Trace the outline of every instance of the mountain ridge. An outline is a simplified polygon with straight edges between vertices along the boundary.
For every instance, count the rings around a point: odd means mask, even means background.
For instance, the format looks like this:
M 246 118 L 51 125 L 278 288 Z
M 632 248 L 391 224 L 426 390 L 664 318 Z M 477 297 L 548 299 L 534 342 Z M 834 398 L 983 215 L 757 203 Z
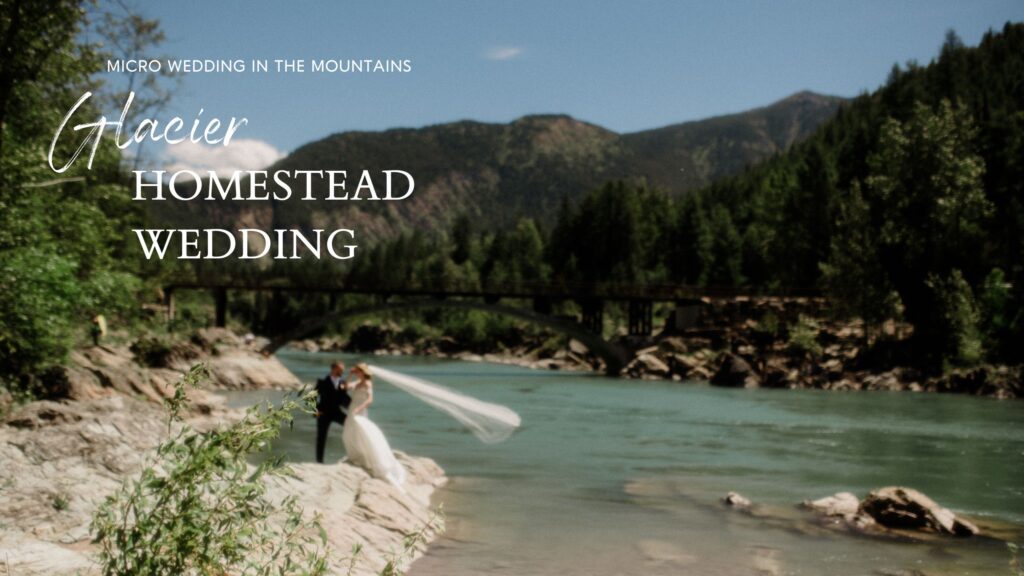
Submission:
M 732 174 L 781 152 L 806 137 L 837 111 L 845 99 L 802 91 L 756 109 L 623 134 L 565 114 L 529 114 L 504 124 L 462 120 L 416 128 L 338 132 L 300 146 L 267 170 L 369 170 L 402 169 L 415 175 L 417 190 L 403 202 L 314 204 L 295 199 L 253 207 L 218 201 L 201 207 L 181 207 L 188 219 L 214 221 L 221 225 L 238 222 L 270 228 L 353 228 L 372 238 L 389 237 L 408 229 L 443 230 L 460 214 L 468 214 L 484 227 L 508 227 L 524 215 L 550 225 L 564 196 L 572 201 L 609 180 L 619 180 L 659 187 L 676 196 Z

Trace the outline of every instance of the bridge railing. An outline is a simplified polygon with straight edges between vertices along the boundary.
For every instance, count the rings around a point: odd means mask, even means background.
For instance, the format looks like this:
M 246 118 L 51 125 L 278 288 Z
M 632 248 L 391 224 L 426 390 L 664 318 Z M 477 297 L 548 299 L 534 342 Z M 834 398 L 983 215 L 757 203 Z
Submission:
M 628 300 L 636 299 L 670 301 L 706 298 L 765 297 L 782 297 L 791 298 L 820 296 L 820 291 L 809 288 L 797 288 L 766 290 L 754 288 L 715 286 L 703 286 L 667 283 L 585 282 L 522 282 L 496 285 L 454 282 L 437 284 L 413 283 L 394 285 L 341 282 L 298 283 L 284 278 L 251 280 L 198 280 L 169 282 L 166 287 L 172 289 L 278 290 L 288 292 L 337 293 L 409 296 L 461 297 L 581 299 Z

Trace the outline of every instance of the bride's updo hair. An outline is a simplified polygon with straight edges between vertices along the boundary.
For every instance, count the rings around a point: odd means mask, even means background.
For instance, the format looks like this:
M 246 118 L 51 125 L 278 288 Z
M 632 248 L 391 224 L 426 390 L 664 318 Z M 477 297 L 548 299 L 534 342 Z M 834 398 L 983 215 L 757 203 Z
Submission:
M 353 367 L 358 370 L 367 380 L 372 379 L 372 373 L 370 367 L 365 363 L 360 362 Z

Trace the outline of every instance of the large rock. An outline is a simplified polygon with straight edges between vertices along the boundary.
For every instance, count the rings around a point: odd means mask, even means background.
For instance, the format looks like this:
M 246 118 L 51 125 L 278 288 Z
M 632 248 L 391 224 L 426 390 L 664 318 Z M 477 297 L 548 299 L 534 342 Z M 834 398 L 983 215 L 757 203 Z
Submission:
M 658 347 L 659 351 L 666 354 L 685 354 L 689 351 L 685 341 L 681 337 L 675 336 L 669 336 L 659 340 Z
M 847 492 L 841 492 L 831 496 L 821 498 L 817 500 L 803 502 L 803 506 L 828 519 L 828 527 L 833 528 L 841 526 L 866 534 L 875 536 L 880 535 L 877 524 L 873 518 L 860 511 L 860 501 L 854 494 Z
M 34 402 L 15 411 L 0 428 L 0 508 L 4 517 L 0 525 L 0 574 L 23 576 L 98 574 L 89 524 L 97 506 L 128 477 L 138 473 L 168 432 L 164 411 L 155 403 L 120 395 L 82 402 Z M 365 471 L 343 463 L 324 465 L 308 463 L 294 465 L 295 476 L 271 480 L 270 493 L 272 500 L 295 496 L 309 518 L 320 512 L 332 554 L 330 573 L 346 573 L 344 558 L 356 543 L 364 547 L 354 575 L 378 574 L 391 551 L 401 551 L 405 534 L 424 528 L 430 518 L 429 496 L 445 479 L 443 472 L 433 461 L 397 454 L 409 472 L 404 492 L 367 475 Z M 201 430 L 224 424 L 238 416 L 238 412 L 216 408 L 190 418 L 192 425 Z
M 55 366 L 46 371 L 40 379 L 41 391 L 40 397 L 52 399 L 72 398 L 82 400 L 93 399 L 112 394 L 112 390 L 104 388 L 95 373 L 77 365 L 71 364 L 64 366 Z
M 722 503 L 730 507 L 744 509 L 752 507 L 752 503 L 749 499 L 738 493 L 730 491 L 726 496 L 722 498 Z
M 138 363 L 133 354 L 127 347 L 111 346 L 97 346 L 74 351 L 70 355 L 70 361 L 66 367 L 56 369 L 46 376 L 53 383 L 61 382 L 62 393 L 51 395 L 50 398 L 60 399 L 87 400 L 114 394 L 145 398 L 158 403 L 173 392 L 162 380 L 154 381 L 150 370 Z
M 74 404 L 57 402 L 45 400 L 26 404 L 7 417 L 5 424 L 14 428 L 29 429 L 41 429 L 54 425 L 75 423 L 83 419 L 83 412 Z
M 195 363 L 206 362 L 211 370 L 211 388 L 236 390 L 255 389 L 298 389 L 302 384 L 277 358 L 264 356 L 225 329 L 204 329 L 196 333 L 190 341 L 179 340 L 165 343 L 152 338 L 141 338 L 130 348 L 123 346 L 96 346 L 72 351 L 67 364 L 47 371 L 40 379 L 44 398 L 55 400 L 92 400 L 116 394 L 147 399 L 158 404 L 173 393 L 175 384 Z
M 859 512 L 868 515 L 881 525 L 886 527 L 907 530 L 922 530 L 963 537 L 977 534 L 979 530 L 975 525 L 958 517 L 949 510 L 939 505 L 921 492 L 913 489 L 893 486 L 881 488 L 870 493 L 860 505 Z
M 730 353 L 726 353 L 722 362 L 719 368 L 711 379 L 711 384 L 716 386 L 731 387 L 758 388 L 761 383 L 761 379 L 747 361 L 735 354 Z
M 220 348 L 240 348 L 245 345 L 244 340 L 232 331 L 226 328 L 218 327 L 212 327 L 208 328 L 201 328 L 192 336 L 192 341 L 207 351 L 211 352 L 215 352 Z
M 237 390 L 270 389 L 299 389 L 303 384 L 275 357 L 265 357 L 257 353 L 242 349 L 233 349 L 228 352 L 212 357 L 207 360 L 212 379 L 212 387 L 216 389 Z
M 784 359 L 780 357 L 774 356 L 768 358 L 765 363 L 762 385 L 768 388 L 787 388 L 793 386 L 798 376 L 798 371 L 788 367 Z
M 640 377 L 667 378 L 671 376 L 671 371 L 668 365 L 663 361 L 652 353 L 643 353 L 636 358 L 625 368 L 625 372 L 631 376 Z
M 840 517 L 851 519 L 859 512 L 860 504 L 860 500 L 853 494 L 849 492 L 841 492 L 831 496 L 812 501 L 804 501 L 803 506 L 826 516 L 831 516 Z
M 578 340 L 574 339 L 569 339 L 568 345 L 568 349 L 572 352 L 580 356 L 586 356 L 589 352 L 589 348 L 584 344 Z
M 301 463 L 292 466 L 293 476 L 271 479 L 269 497 L 274 502 L 293 496 L 304 510 L 304 516 L 311 520 L 317 514 L 327 535 L 331 574 L 347 573 L 348 563 L 346 557 L 356 545 L 363 550 L 352 574 L 358 576 L 379 574 L 393 554 L 404 549 L 404 535 L 424 529 L 427 542 L 438 535 L 432 516 L 430 497 L 434 490 L 446 482 L 444 472 L 431 459 L 410 457 L 397 451 L 396 455 L 407 471 L 407 480 L 401 491 L 384 481 L 371 478 L 363 469 L 344 463 L 327 464 Z M 412 560 L 426 551 L 421 543 L 399 567 L 402 574 Z
M 0 565 L 0 576 L 62 574 L 86 574 L 95 572 L 92 560 L 87 554 L 71 549 L 65 545 L 39 540 L 20 532 L 0 531 L 0 552 L 7 554 L 6 562 Z
M 688 376 L 690 372 L 705 363 L 693 355 L 676 353 L 669 355 L 667 359 L 674 374 L 684 377 Z
M 25 405 L 12 414 L 0 428 L 0 486 L 0 510 L 4 511 L 0 534 L 0 558 L 6 558 L 12 574 L 70 574 L 78 570 L 89 573 L 91 560 L 80 548 L 88 547 L 91 516 L 98 504 L 119 486 L 126 475 L 138 471 L 145 456 L 167 432 L 167 424 L 160 407 L 150 402 L 118 395 L 85 402 L 36 402 Z M 64 546 L 74 547 L 79 554 L 59 553 Z

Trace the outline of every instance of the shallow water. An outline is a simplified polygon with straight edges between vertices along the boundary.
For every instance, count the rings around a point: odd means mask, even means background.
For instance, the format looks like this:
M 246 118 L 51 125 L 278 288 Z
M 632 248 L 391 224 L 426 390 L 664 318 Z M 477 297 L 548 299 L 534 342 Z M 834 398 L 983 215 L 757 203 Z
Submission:
M 1010 574 L 1006 545 L 987 539 L 947 540 L 925 544 L 883 542 L 811 529 L 796 529 L 805 517 L 794 504 L 845 490 L 861 495 L 876 487 L 898 484 L 917 488 L 951 509 L 987 521 L 1024 523 L 1024 403 L 944 395 L 717 389 L 705 385 L 611 379 L 601 376 L 536 371 L 506 366 L 413 358 L 375 358 L 371 361 L 516 409 L 523 418 L 523 429 L 502 445 L 483 445 L 449 418 L 386 384 L 378 384 L 371 417 L 382 427 L 396 449 L 436 459 L 453 480 L 433 498 L 444 505 L 449 530 L 412 569 L 411 575 L 532 574 L 869 575 L 916 569 L 927 574 Z M 314 421 L 302 416 L 277 445 L 297 462 L 313 460 Z M 738 491 L 785 520 L 774 523 L 725 509 L 717 501 L 728 491 Z M 287 351 L 280 358 L 306 382 L 324 374 L 330 356 Z M 332 428 L 327 458 L 341 458 L 340 428 Z M 249 403 L 257 394 L 246 392 L 235 400 Z

